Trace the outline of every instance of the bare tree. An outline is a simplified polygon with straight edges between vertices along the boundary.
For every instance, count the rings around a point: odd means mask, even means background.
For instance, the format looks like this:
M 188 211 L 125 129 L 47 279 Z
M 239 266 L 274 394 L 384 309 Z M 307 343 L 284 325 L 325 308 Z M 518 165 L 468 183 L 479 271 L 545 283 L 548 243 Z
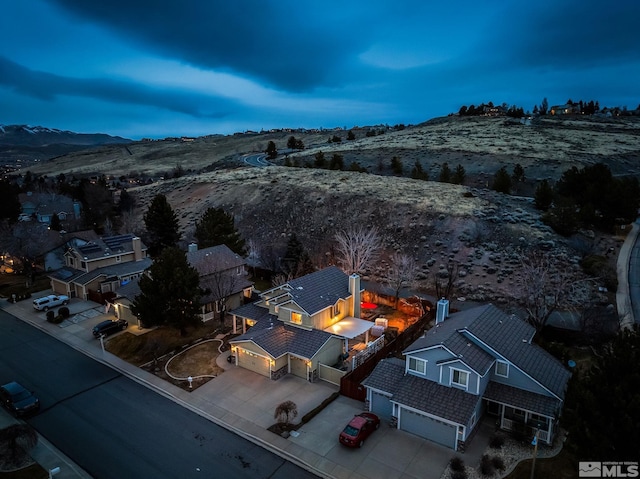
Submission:
M 592 280 L 591 278 L 584 280 L 575 280 L 567 267 L 555 266 L 550 255 L 537 252 L 534 252 L 522 259 L 522 282 L 520 290 L 519 302 L 526 309 L 529 322 L 539 331 L 543 329 L 550 317 L 561 305 L 570 309 L 581 303 L 585 305 L 589 298 L 583 297 L 585 293 L 578 288 L 579 283 Z
M 411 285 L 415 279 L 416 265 L 414 258 L 406 254 L 394 253 L 390 259 L 390 266 L 387 273 L 386 282 L 390 288 L 394 291 L 395 299 L 396 305 L 399 298 L 400 290 L 404 287 Z
M 445 268 L 440 270 L 434 274 L 434 287 L 436 294 L 436 298 L 442 298 L 449 299 L 453 294 L 455 285 L 455 281 L 458 277 L 459 273 L 459 263 L 450 261 Z
M 274 417 L 276 419 L 281 423 L 289 424 L 291 420 L 295 418 L 298 414 L 297 405 L 292 401 L 288 400 L 281 403 L 277 406 L 275 410 Z
M 3 222 L 0 226 L 0 249 L 17 259 L 26 277 L 26 285 L 29 286 L 33 283 L 37 258 L 45 252 L 48 248 L 52 247 L 48 233 L 47 225 L 39 222 L 30 221 L 28 222 L 19 222 L 13 225 Z
M 18 465 L 28 456 L 28 452 L 36 446 L 38 441 L 38 436 L 36 431 L 28 424 L 13 424 L 0 430 L 0 450 L 6 451 L 7 456 L 12 464 Z
M 124 234 L 131 233 L 141 236 L 144 230 L 142 222 L 136 216 L 132 211 L 122 211 L 119 217 L 119 225 L 120 223 L 119 232 L 120 234 Z
M 358 273 L 364 271 L 368 263 L 372 262 L 378 255 L 382 247 L 382 241 L 376 228 L 365 229 L 361 226 L 359 227 L 352 227 L 347 230 L 341 231 L 335 235 L 337 257 L 342 266 L 343 270 L 348 274 Z
M 208 255 L 203 260 L 203 265 L 202 269 L 210 272 L 201 278 L 200 283 L 200 287 L 210 295 L 215 305 L 219 315 L 219 319 L 223 322 L 226 312 L 226 304 L 228 297 L 237 292 L 240 282 L 240 277 L 234 268 L 230 270 L 224 265 L 217 262 L 213 255 Z

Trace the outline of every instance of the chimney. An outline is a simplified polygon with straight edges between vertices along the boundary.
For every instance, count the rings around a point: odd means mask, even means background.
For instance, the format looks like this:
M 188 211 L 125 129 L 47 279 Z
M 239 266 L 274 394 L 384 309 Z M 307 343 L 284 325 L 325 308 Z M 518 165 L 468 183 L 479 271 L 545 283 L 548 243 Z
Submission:
M 355 273 L 349 276 L 349 291 L 351 294 L 351 300 L 350 315 L 355 318 L 360 318 L 361 306 L 361 292 L 360 279 L 359 275 Z
M 198 244 L 193 242 L 188 245 L 188 252 L 194 252 L 198 250 Z
M 132 247 L 134 255 L 134 261 L 140 261 L 142 258 L 141 238 L 134 236 L 132 239 Z
M 436 321 L 436 325 L 442 322 L 448 317 L 449 313 L 449 301 L 443 298 L 437 302 Z

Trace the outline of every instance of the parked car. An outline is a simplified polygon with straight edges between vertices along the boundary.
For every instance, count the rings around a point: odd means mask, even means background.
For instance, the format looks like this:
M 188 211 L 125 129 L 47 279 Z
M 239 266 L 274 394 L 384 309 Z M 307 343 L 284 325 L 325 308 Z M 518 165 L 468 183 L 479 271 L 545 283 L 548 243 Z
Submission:
M 62 305 L 67 305 L 69 302 L 69 297 L 65 295 L 49 295 L 47 296 L 41 297 L 33 300 L 33 306 L 35 310 L 42 311 L 47 311 L 51 308 Z
M 366 438 L 374 431 L 380 427 L 380 420 L 378 416 L 372 413 L 364 412 L 357 415 L 353 418 L 339 435 L 339 442 L 346 446 L 353 447 L 362 447 Z
M 10 382 L 0 387 L 0 399 L 4 407 L 17 417 L 24 416 L 30 413 L 38 411 L 40 407 L 40 401 L 34 394 L 16 382 Z
M 99 323 L 93 328 L 92 333 L 94 337 L 98 338 L 102 335 L 107 336 L 116 332 L 125 330 L 128 326 L 128 322 L 124 319 L 117 320 L 106 320 Z

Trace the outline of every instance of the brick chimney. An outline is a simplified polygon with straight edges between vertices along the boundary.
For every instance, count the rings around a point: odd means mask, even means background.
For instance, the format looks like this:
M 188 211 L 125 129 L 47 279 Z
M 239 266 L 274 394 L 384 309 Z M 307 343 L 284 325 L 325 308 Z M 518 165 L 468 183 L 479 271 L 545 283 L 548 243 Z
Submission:
M 350 315 L 355 318 L 360 318 L 361 312 L 361 292 L 360 279 L 359 275 L 355 273 L 349 276 L 349 291 L 351 295 Z

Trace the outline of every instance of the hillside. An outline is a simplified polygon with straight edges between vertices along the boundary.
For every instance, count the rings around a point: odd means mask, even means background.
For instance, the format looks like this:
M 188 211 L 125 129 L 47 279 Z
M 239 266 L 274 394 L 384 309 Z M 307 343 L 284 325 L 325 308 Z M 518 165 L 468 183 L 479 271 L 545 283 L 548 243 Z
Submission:
M 122 175 L 143 174 L 158 178 L 178 165 L 192 174 L 129 189 L 139 203 L 134 217 L 127 223 L 134 232 L 142 234 L 142 216 L 154 195 L 164 193 L 179 217 L 185 241 L 192 241 L 194 225 L 207 207 L 221 207 L 234 214 L 238 228 L 246 240 L 254 243 L 263 262 L 281 256 L 289 236 L 295 232 L 319 267 L 334 261 L 332 241 L 336 232 L 355 224 L 378 230 L 386 243 L 383 256 L 366 270 L 366 278 L 384 279 L 392 252 L 409 253 L 420 267 L 416 288 L 430 292 L 435 275 L 445 275 L 451 261 L 460 265 L 456 296 L 468 299 L 508 303 L 520 294 L 525 277 L 522 271 L 522 255 L 529 247 L 551 252 L 553 273 L 564 272 L 583 279 L 579 264 L 588 242 L 590 252 L 613 258 L 623 239 L 586 232 L 580 238 L 570 240 L 560 237 L 541 222 L 540 213 L 533 207 L 531 198 L 498 194 L 484 187 L 498 168 L 504 165 L 510 172 L 515 162 L 523 165 L 527 179 L 557 178 L 569 167 L 605 162 L 615 174 L 640 175 L 640 133 L 637 121 L 597 119 L 546 119 L 527 126 L 504 118 L 463 118 L 449 117 L 375 136 L 365 136 L 366 129 L 356 130 L 356 140 L 346 141 L 346 132 L 290 133 L 285 132 L 202 137 L 189 142 L 173 141 L 141 142 L 74 153 L 33 168 L 32 172 L 42 174 L 70 173 Z M 288 156 L 310 160 L 320 150 L 329 159 L 335 152 L 344 156 L 346 165 L 355 160 L 373 174 L 278 166 L 284 161 L 279 157 L 275 166 L 255 168 L 244 165 L 241 154 L 264 150 L 269 140 L 284 148 L 290 135 L 303 140 L 306 149 Z M 469 179 L 463 186 L 392 176 L 387 165 L 393 156 L 399 156 L 405 166 L 405 176 L 417 158 L 435 179 L 442 163 L 463 164 Z M 611 300 L 598 289 L 598 281 L 586 281 L 572 293 L 576 304 L 588 299 Z M 334 134 L 345 138 L 341 143 L 327 143 Z M 385 164 L 379 172 L 380 159 Z

